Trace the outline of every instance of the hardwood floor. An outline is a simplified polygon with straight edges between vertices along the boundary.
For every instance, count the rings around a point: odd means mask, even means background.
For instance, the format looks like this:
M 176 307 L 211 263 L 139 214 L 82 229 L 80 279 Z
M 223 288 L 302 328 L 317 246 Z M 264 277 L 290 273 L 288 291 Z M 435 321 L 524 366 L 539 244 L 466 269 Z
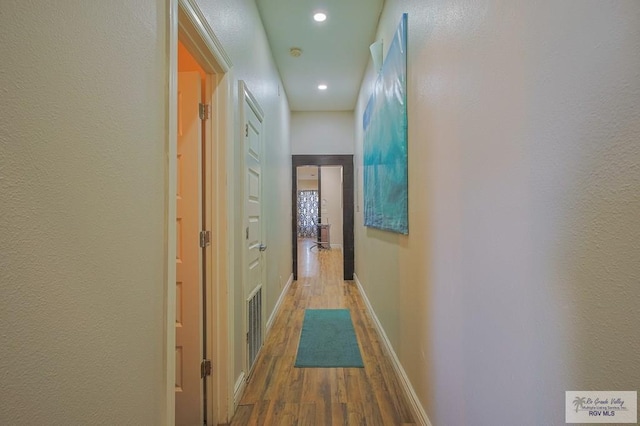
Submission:
M 309 249 L 311 240 L 301 240 L 298 247 L 299 263 L 299 279 L 290 286 L 262 350 L 231 424 L 240 425 L 391 425 L 414 424 L 409 407 L 404 398 L 390 362 L 387 358 L 366 308 L 354 282 L 342 280 L 342 253 L 339 249 L 325 250 Z M 346 308 L 350 310 L 365 367 L 361 368 L 294 368 L 305 308 Z

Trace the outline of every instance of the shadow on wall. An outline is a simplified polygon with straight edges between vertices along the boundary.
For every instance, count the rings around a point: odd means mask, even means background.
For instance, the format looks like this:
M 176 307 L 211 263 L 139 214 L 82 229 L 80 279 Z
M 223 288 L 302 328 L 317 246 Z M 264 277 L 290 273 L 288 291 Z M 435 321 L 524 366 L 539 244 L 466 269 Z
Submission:
M 366 237 L 374 239 L 403 248 L 407 248 L 408 244 L 407 242 L 408 238 L 408 235 L 404 235 L 388 231 L 385 231 L 374 228 L 369 227 L 365 227 Z

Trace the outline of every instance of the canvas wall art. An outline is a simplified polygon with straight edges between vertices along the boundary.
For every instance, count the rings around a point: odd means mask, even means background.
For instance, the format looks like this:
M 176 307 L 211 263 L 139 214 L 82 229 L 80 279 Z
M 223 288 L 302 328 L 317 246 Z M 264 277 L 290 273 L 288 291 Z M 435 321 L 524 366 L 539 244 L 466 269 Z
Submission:
M 364 131 L 363 156 L 364 222 L 366 226 L 408 235 L 408 164 L 406 83 L 407 45 L 407 14 L 403 14 L 388 52 L 378 76 L 363 116 L 363 127 Z

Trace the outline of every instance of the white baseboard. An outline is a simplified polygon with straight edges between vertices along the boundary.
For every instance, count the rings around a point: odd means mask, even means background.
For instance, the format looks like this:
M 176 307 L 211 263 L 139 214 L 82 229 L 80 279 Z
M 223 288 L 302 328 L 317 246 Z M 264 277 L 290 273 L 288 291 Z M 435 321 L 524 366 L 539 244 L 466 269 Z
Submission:
M 368 311 L 374 323 L 380 338 L 390 359 L 396 374 L 399 379 L 406 397 L 410 404 L 412 413 L 418 424 L 425 426 L 432 426 L 432 425 L 413 388 L 381 324 L 374 311 L 358 277 L 354 273 L 354 280 L 365 302 Z
M 243 393 L 246 386 L 245 373 L 243 370 L 238 377 L 236 381 L 234 386 L 233 401 L 234 413 L 239 403 Z
M 287 282 L 282 290 L 274 308 L 269 317 L 267 321 L 266 326 L 265 340 L 273 324 L 273 322 L 277 314 L 284 299 L 285 295 L 293 281 L 293 274 L 291 274 Z

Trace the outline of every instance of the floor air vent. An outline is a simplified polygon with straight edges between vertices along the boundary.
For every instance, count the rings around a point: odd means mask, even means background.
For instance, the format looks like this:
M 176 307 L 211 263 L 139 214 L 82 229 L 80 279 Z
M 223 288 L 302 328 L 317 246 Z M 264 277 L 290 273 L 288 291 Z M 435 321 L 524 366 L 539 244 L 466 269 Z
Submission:
M 261 286 L 259 286 L 252 294 L 247 301 L 248 313 L 248 330 L 247 334 L 248 354 L 249 371 L 251 371 L 260 348 L 263 342 L 262 311 L 262 295 Z

